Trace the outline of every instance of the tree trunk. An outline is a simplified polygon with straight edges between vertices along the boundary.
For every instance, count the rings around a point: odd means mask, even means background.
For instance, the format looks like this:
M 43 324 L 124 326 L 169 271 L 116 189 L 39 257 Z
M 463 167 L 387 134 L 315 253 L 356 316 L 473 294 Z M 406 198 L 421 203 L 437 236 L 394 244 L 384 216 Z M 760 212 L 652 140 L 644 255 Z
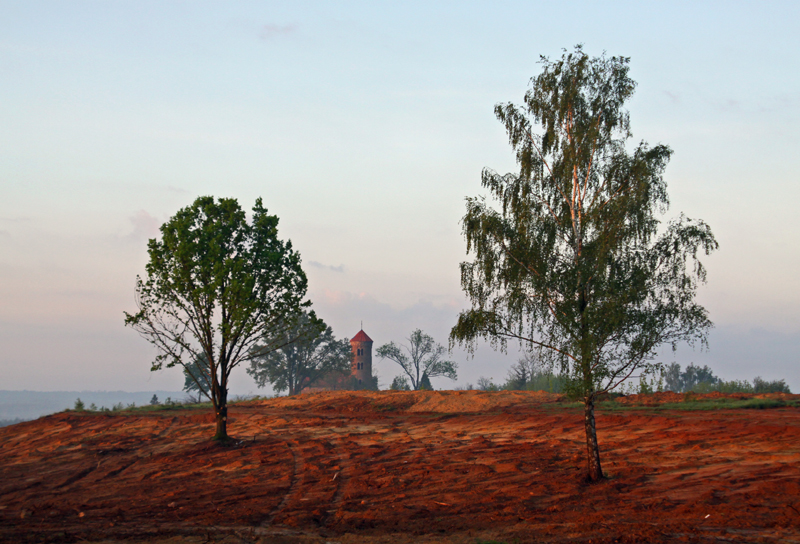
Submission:
M 592 394 L 585 398 L 585 428 L 587 452 L 588 468 L 587 480 L 594 482 L 599 481 L 603 478 L 600 459 L 599 447 L 597 437 L 594 413 L 594 398 Z
M 227 427 L 227 405 L 218 409 L 216 415 L 216 431 L 215 435 L 212 439 L 219 441 L 224 441 L 228 440 Z
M 216 417 L 216 431 L 213 440 L 224 442 L 229 440 L 227 432 L 227 388 L 223 385 L 220 384 L 215 382 L 212 386 L 218 390 L 216 392 L 217 404 L 215 413 Z

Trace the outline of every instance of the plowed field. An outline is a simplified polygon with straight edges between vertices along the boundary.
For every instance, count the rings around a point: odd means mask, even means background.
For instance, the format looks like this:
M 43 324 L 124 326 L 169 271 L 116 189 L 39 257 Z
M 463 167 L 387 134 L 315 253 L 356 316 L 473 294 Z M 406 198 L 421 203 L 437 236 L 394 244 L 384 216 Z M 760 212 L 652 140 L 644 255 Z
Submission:
M 598 484 L 586 484 L 582 410 L 580 406 L 546 393 L 472 392 L 332 392 L 232 405 L 229 430 L 238 441 L 233 447 L 212 444 L 213 418 L 206 410 L 183 409 L 102 414 L 67 412 L 0 429 L 0 540 L 11 542 L 257 542 L 302 543 L 342 542 L 800 542 L 800 408 L 701 410 L 660 410 L 656 405 L 684 398 L 670 394 L 620 399 L 598 408 L 597 420 L 606 480 Z

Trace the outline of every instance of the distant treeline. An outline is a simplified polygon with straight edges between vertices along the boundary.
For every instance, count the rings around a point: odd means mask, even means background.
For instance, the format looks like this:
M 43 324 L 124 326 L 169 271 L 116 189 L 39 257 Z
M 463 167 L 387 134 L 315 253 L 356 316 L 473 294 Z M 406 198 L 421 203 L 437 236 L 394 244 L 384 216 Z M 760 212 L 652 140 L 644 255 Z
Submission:
M 708 366 L 701 367 L 691 364 L 682 371 L 680 365 L 675 362 L 666 366 L 661 376 L 663 381 L 663 389 L 675 392 L 689 392 L 704 393 L 711 392 L 734 393 L 791 393 L 790 389 L 783 379 L 771 381 L 764 380 L 759 376 L 755 377 L 752 383 L 745 380 L 737 380 L 725 381 L 714 375 Z
M 708 366 L 700 367 L 690 363 L 684 370 L 680 364 L 673 363 L 665 366 L 662 371 L 649 379 L 641 378 L 638 382 L 631 381 L 620 388 L 619 392 L 629 394 L 668 391 L 679 393 L 691 392 L 700 393 L 718 392 L 725 393 L 792 393 L 784 380 L 767 381 L 758 376 L 751 382 L 744 380 L 723 380 L 715 375 Z M 566 378 L 541 365 L 533 357 L 524 357 L 511 367 L 505 383 L 496 384 L 489 378 L 481 377 L 475 385 L 468 383 L 463 389 L 475 389 L 488 391 L 511 390 L 545 391 L 555 393 L 565 392 L 567 382 Z
M 153 395 L 157 394 L 159 398 L 165 398 L 169 396 L 176 398 L 182 398 L 185 394 L 181 392 L 169 391 L 130 392 L 120 391 L 55 391 L 47 392 L 22 390 L 18 391 L 0 390 L 0 420 L 6 420 L 13 421 L 17 419 L 26 420 L 34 419 L 44 415 L 55 413 L 74 406 L 76 398 L 80 397 L 87 406 L 93 403 L 99 406 L 113 406 L 121 404 L 127 405 L 134 403 L 141 405 L 149 403 Z
M 476 389 L 486 391 L 513 390 L 542 391 L 554 393 L 563 393 L 566 385 L 566 380 L 563 376 L 556 374 L 551 370 L 541 365 L 535 357 L 526 356 L 510 367 L 505 384 L 495 384 L 490 378 L 480 377 L 475 385 L 469 383 L 461 389 L 471 390 Z

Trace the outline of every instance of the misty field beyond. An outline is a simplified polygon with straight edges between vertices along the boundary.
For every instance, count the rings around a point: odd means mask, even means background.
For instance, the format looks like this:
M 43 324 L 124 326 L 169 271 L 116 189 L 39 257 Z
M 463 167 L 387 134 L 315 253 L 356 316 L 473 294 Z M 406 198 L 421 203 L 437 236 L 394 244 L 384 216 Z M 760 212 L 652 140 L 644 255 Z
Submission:
M 608 479 L 587 485 L 581 405 L 545 392 L 389 392 L 326 392 L 230 405 L 231 427 L 236 446 L 224 448 L 209 440 L 215 418 L 206 408 L 138 409 L 112 415 L 66 412 L 0 430 L 0 537 L 3 541 L 227 543 L 422 542 L 800 542 L 800 472 L 800 414 L 797 395 L 683 395 L 667 393 L 621 397 L 598 404 L 597 414 Z

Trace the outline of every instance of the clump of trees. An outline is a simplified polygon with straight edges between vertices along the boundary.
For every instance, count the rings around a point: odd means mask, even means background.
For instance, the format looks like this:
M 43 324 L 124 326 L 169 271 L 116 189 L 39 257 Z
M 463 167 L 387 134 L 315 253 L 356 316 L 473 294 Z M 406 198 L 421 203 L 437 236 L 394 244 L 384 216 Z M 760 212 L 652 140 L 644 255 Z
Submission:
M 714 375 L 713 371 L 707 366 L 700 367 L 690 363 L 683 371 L 680 364 L 673 363 L 666 366 L 662 375 L 665 389 L 674 392 L 687 392 L 706 393 L 715 391 L 725 393 L 791 393 L 790 389 L 784 379 L 769 381 L 765 380 L 758 376 L 751 382 L 744 380 L 737 380 L 725 381 Z
M 468 251 L 475 259 L 461 264 L 461 283 L 473 306 L 460 314 L 450 340 L 473 349 L 481 338 L 504 351 L 510 339 L 531 348 L 542 348 L 542 357 L 563 375 L 565 392 L 583 401 L 588 475 L 590 481 L 603 479 L 594 413 L 596 398 L 626 382 L 630 377 L 652 369 L 659 344 L 705 343 L 711 323 L 705 309 L 695 301 L 696 288 L 706 280 L 706 272 L 698 257 L 718 248 L 708 224 L 681 216 L 662 227 L 658 216 L 667 210 L 669 201 L 663 174 L 672 152 L 666 145 L 631 144 L 630 116 L 624 105 L 632 97 L 636 84 L 630 77 L 628 57 L 590 57 L 579 46 L 556 61 L 542 58 L 542 72 L 532 80 L 523 105 L 497 104 L 494 113 L 506 129 L 520 171 L 503 175 L 487 168 L 482 173 L 482 183 L 493 202 L 484 197 L 468 198 L 462 225 Z
M 555 374 L 551 368 L 544 364 L 540 358 L 531 353 L 527 353 L 514 364 L 510 367 L 506 382 L 501 388 L 507 390 L 547 391 L 553 393 L 561 393 L 565 390 L 566 378 L 560 375 Z
M 405 374 L 394 378 L 391 389 L 433 390 L 429 379 L 436 377 L 446 377 L 452 380 L 457 379 L 457 363 L 444 359 L 447 350 L 441 345 L 436 343 L 433 338 L 417 328 L 411 334 L 406 345 L 391 342 L 378 348 L 376 354 L 383 359 L 388 359 L 398 364 Z
M 286 331 L 283 346 L 275 351 L 267 349 L 265 354 L 257 356 L 251 360 L 247 373 L 253 377 L 259 387 L 263 387 L 269 382 L 276 392 L 288 391 L 289 395 L 297 395 L 304 387 L 313 387 L 321 380 L 332 375 L 346 375 L 349 371 L 353 356 L 350 343 L 346 339 L 336 340 L 331 328 L 311 312 L 304 312 L 292 328 Z M 259 344 L 254 349 L 257 354 L 261 348 Z
M 390 390 L 410 391 L 411 387 L 407 377 L 401 375 L 397 375 L 393 380 L 390 386 Z

